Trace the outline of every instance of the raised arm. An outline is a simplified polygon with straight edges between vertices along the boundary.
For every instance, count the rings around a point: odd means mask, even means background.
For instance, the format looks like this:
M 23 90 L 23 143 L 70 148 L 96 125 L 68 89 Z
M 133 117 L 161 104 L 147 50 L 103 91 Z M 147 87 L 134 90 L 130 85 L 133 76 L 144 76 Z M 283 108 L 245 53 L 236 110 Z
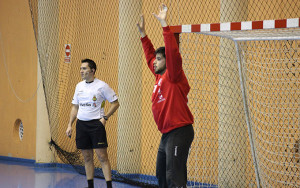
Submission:
M 153 45 L 150 40 L 147 36 L 145 30 L 145 23 L 143 15 L 140 16 L 140 20 L 137 24 L 137 26 L 141 36 L 141 40 L 144 52 L 147 62 L 147 64 L 152 73 L 155 75 L 153 64 L 153 63 L 155 60 L 155 50 L 153 46 Z
M 180 54 L 179 51 L 178 45 L 174 35 L 171 31 L 167 23 L 166 19 L 167 15 L 167 11 L 168 9 L 166 5 L 162 4 L 159 8 L 159 13 L 157 14 L 153 14 L 158 20 L 163 28 L 163 32 L 165 45 L 166 61 L 166 65 L 168 72 L 168 76 L 171 81 L 175 82 L 179 79 L 182 77 L 180 77 L 182 70 L 182 59 Z
M 140 18 L 140 20 L 137 24 L 137 26 L 141 36 L 141 38 L 144 38 L 146 35 L 145 28 L 145 24 L 143 15 L 141 15 Z
M 161 24 L 162 27 L 164 27 L 168 26 L 167 21 L 166 23 L 167 11 L 167 6 L 163 4 L 162 3 L 159 7 L 159 12 L 158 14 L 152 13 L 157 19 Z

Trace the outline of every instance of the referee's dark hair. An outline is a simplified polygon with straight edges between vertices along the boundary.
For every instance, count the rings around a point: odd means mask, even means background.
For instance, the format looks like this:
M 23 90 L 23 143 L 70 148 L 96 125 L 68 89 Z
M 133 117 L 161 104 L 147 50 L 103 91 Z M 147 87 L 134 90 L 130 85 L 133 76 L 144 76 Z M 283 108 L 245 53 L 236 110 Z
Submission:
M 92 71 L 94 69 L 93 73 L 94 71 L 94 75 L 97 69 L 96 63 L 92 60 L 87 58 L 88 59 L 85 59 L 81 60 L 81 63 L 88 63 L 88 65 Z

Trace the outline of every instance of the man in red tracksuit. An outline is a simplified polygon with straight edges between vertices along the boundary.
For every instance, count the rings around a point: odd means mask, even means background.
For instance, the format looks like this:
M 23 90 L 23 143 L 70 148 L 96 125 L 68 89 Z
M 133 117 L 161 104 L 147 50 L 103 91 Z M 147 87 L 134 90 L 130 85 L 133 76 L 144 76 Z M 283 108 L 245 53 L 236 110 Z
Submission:
M 193 116 L 187 104 L 188 102 L 187 96 L 190 89 L 187 79 L 182 68 L 182 60 L 176 40 L 174 35 L 171 31 L 166 21 L 167 7 L 162 3 L 158 15 L 154 14 L 154 15 L 160 22 L 162 24 L 165 47 L 160 47 L 155 51 L 151 42 L 147 36 L 145 30 L 144 18 L 141 15 L 141 20 L 137 25 L 141 35 L 141 40 L 148 66 L 151 71 L 154 75 L 156 79 L 152 95 L 152 110 L 154 118 L 159 130 L 162 134 L 157 156 L 156 171 L 156 176 L 158 179 L 159 187 L 163 188 L 166 187 L 186 187 L 187 181 L 187 160 L 190 147 L 194 137 L 193 122 Z

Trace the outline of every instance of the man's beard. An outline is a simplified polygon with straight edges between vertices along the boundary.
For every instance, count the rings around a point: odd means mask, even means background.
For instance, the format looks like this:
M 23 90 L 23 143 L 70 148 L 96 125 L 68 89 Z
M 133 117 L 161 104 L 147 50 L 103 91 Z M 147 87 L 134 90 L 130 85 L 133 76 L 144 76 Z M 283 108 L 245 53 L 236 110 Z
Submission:
M 155 74 L 160 74 L 165 71 L 165 67 L 164 69 L 153 70 L 155 71 Z

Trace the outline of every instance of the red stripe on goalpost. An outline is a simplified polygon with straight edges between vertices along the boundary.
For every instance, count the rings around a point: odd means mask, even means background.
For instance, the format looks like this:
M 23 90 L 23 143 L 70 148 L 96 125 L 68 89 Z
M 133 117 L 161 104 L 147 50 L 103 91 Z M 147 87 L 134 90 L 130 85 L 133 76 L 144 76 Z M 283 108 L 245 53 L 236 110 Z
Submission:
M 287 21 L 285 20 L 275 20 L 275 28 L 286 28 L 287 26 Z
M 267 29 L 288 28 L 295 28 L 300 27 L 300 18 L 291 18 L 287 19 L 272 20 L 250 21 L 238 22 L 220 23 L 202 24 L 184 25 L 180 25 L 170 26 L 172 32 L 175 33 L 183 33 L 204 32 L 208 32 L 229 31 L 233 31 L 250 30 Z
M 253 21 L 252 24 L 252 29 L 263 29 L 263 21 Z
M 182 32 L 182 28 L 181 30 L 182 26 L 178 25 L 180 26 L 171 26 L 171 29 L 173 33 L 181 33 Z
M 232 23 L 231 24 L 231 30 L 241 30 L 241 22 L 234 22 Z
M 192 32 L 200 32 L 201 26 L 199 25 L 192 25 L 192 29 L 191 27 Z
M 220 23 L 214 23 L 210 25 L 210 30 L 213 31 L 220 31 Z

